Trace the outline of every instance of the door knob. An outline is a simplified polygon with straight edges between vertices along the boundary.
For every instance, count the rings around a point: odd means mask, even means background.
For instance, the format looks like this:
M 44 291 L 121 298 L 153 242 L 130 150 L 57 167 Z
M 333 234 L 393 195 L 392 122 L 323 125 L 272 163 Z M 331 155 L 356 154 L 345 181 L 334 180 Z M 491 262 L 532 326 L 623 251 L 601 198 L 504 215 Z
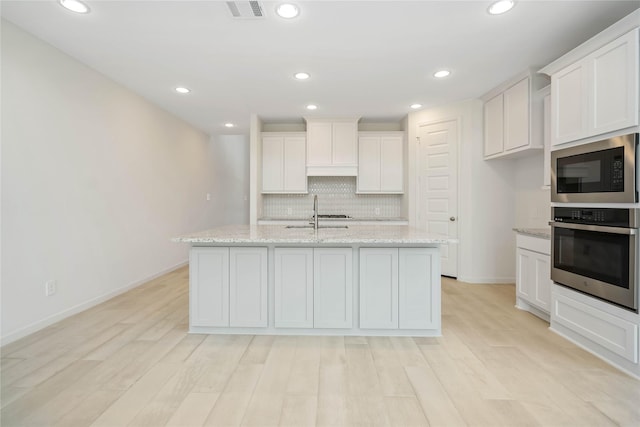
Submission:
M 453 216 L 452 216 L 448 219 L 453 222 L 457 219 Z

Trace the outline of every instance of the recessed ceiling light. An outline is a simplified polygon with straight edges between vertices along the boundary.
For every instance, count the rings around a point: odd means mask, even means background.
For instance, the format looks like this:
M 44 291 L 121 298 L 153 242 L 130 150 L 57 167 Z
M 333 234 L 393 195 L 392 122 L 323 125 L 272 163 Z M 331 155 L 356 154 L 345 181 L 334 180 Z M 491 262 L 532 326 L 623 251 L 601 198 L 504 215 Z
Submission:
M 71 11 L 78 13 L 85 14 L 83 13 L 88 13 L 90 10 L 88 6 L 82 2 L 78 0 L 59 0 L 59 2 L 62 6 Z
M 177 87 L 176 86 L 175 91 L 182 94 L 186 94 L 190 92 L 191 90 L 185 87 Z
M 232 128 L 236 126 L 232 123 L 225 123 L 225 125 L 224 126 L 228 128 Z
M 299 80 L 305 80 L 309 78 L 310 76 L 311 75 L 305 72 L 299 72 L 295 74 L 294 77 Z
M 422 107 L 422 104 L 417 103 L 410 105 L 410 108 L 414 109 L 418 109 Z
M 319 107 L 316 106 L 318 105 L 310 104 L 305 107 L 309 110 L 315 110 Z
M 439 78 L 443 78 L 448 76 L 451 74 L 449 70 L 440 70 L 434 73 L 434 77 Z
M 495 2 L 489 7 L 488 12 L 489 14 L 496 15 L 502 14 L 508 11 L 513 8 L 515 4 L 515 0 L 500 0 Z
M 299 8 L 295 4 L 289 3 L 282 3 L 276 8 L 276 12 L 280 17 L 288 19 L 294 18 L 299 15 Z

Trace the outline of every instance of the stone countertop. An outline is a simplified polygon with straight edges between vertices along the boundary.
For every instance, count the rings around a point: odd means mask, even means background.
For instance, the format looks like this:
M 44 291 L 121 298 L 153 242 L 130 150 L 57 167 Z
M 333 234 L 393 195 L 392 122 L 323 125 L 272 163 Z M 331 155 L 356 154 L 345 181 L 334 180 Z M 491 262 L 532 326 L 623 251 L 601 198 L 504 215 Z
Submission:
M 407 244 L 413 245 L 418 244 L 439 245 L 437 244 L 457 243 L 456 239 L 451 239 L 446 236 L 429 233 L 418 229 L 402 225 L 350 225 L 346 228 L 322 228 L 316 231 L 311 228 L 287 228 L 283 225 L 233 225 L 219 227 L 204 231 L 173 238 L 172 242 L 190 243 L 194 245 L 201 244 L 320 244 L 394 244 L 398 245 Z
M 349 218 L 319 218 L 319 222 L 408 222 L 407 218 L 383 218 L 379 217 L 367 218 L 361 218 L 351 217 Z M 281 218 L 283 217 L 276 218 L 265 217 L 258 220 L 259 221 L 264 221 L 295 222 L 305 221 L 307 222 L 311 221 L 310 217 L 300 218 Z
M 513 231 L 517 232 L 517 233 L 534 237 L 543 238 L 549 240 L 551 239 L 551 233 L 550 228 L 513 228 Z

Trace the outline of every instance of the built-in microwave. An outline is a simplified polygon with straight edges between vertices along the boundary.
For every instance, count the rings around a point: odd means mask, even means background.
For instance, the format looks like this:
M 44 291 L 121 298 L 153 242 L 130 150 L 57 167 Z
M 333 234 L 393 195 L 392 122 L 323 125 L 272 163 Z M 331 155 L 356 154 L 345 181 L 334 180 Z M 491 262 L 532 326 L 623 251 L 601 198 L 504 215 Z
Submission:
M 637 133 L 614 137 L 604 140 L 558 150 L 551 152 L 551 201 L 567 203 L 633 203 L 638 202 L 638 194 L 636 182 L 636 164 L 639 135 Z

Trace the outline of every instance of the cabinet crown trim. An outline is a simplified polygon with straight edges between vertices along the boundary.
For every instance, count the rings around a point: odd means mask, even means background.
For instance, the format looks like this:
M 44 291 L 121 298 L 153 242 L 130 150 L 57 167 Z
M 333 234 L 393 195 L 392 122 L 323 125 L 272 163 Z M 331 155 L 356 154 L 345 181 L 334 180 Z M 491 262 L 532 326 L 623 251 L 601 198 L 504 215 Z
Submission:
M 306 122 L 357 122 L 362 118 L 358 116 L 336 117 L 326 116 L 328 117 L 303 117 Z

